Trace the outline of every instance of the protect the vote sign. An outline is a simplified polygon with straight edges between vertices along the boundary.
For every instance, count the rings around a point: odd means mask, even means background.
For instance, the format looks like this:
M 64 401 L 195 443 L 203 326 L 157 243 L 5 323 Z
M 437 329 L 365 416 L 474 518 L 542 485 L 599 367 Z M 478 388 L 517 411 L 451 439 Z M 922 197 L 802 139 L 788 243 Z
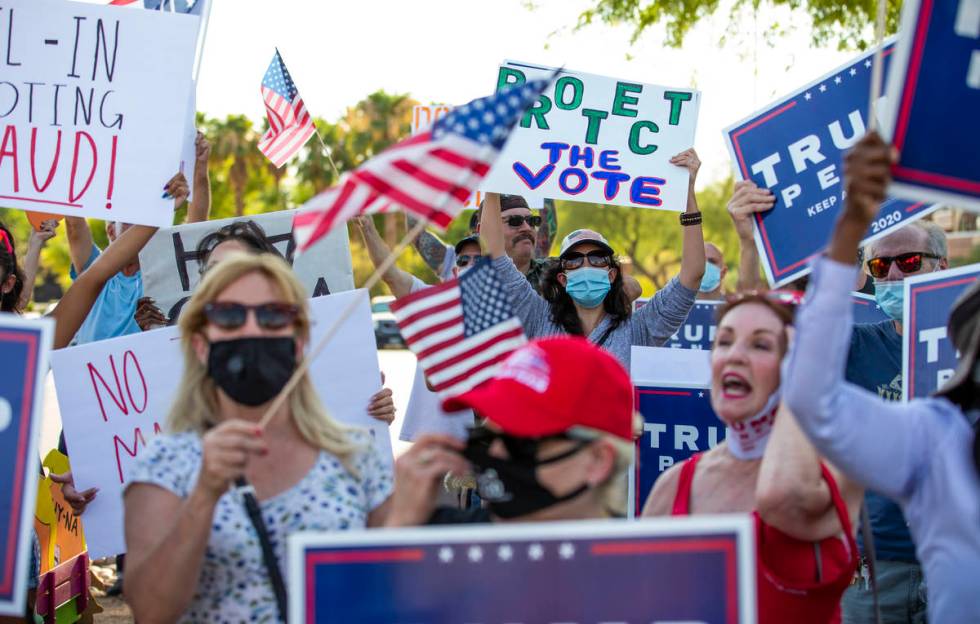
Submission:
M 481 187 L 488 191 L 519 194 L 528 197 L 658 209 L 680 212 L 686 208 L 689 176 L 687 170 L 669 163 L 671 157 L 693 146 L 701 92 L 687 88 L 675 89 L 562 69 L 553 83 L 523 116 Z M 507 60 L 498 70 L 497 89 L 552 75 L 555 69 Z
M 612 520 L 445 527 L 295 534 L 289 537 L 289 620 L 291 624 L 338 623 L 382 624 L 422 622 L 452 624 L 632 623 L 671 622 L 729 624 L 756 622 L 756 587 L 754 543 L 749 515 L 714 516 L 629 522 Z
M 977 158 L 977 139 L 980 135 L 980 43 L 980 4 L 975 0 L 906 0 L 903 4 L 902 28 L 889 80 L 889 100 L 894 103 L 885 131 L 899 152 L 899 161 L 893 167 L 891 193 L 916 200 L 946 202 L 980 211 L 980 169 Z
M 39 462 L 37 449 L 42 415 L 43 380 L 48 367 L 47 356 L 51 346 L 53 323 L 48 320 L 26 320 L 12 314 L 0 314 L 0 424 L 0 614 L 23 616 L 25 609 L 27 577 L 30 571 L 31 543 Z
M 0 197 L 8 207 L 166 227 L 173 222 L 172 201 L 161 198 L 163 186 L 177 171 L 186 123 L 199 17 L 156 11 L 125 11 L 114 7 L 59 0 L 11 0 L 0 7 L 0 42 L 3 76 L 0 86 Z
M 754 215 L 755 236 L 768 280 L 775 285 L 783 285 L 809 272 L 809 261 L 824 249 L 843 202 L 843 156 L 866 133 L 873 52 L 868 52 L 729 128 L 725 132 L 737 179 L 752 179 L 759 187 L 771 189 L 777 199 L 772 210 Z M 932 212 L 937 206 L 926 203 L 887 198 L 866 235 L 865 242 L 885 235 L 908 222 Z M 894 52 L 894 43 L 884 46 L 883 61 L 887 67 Z
M 967 266 L 905 278 L 905 296 L 903 348 L 903 401 L 924 397 L 936 391 L 951 378 L 956 368 L 958 359 L 956 351 L 948 336 L 947 326 L 950 312 L 957 298 L 980 277 L 980 263 Z

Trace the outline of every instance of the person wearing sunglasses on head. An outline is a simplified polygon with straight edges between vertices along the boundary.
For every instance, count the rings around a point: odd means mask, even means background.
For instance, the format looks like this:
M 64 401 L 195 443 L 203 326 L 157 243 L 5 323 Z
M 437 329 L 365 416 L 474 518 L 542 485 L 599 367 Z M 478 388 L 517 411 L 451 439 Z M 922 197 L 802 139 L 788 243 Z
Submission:
M 975 432 L 980 409 L 980 367 L 976 358 L 980 349 L 980 283 L 969 288 L 950 312 L 948 335 L 960 355 L 954 375 L 933 397 L 903 404 L 846 380 L 852 331 L 851 287 L 858 271 L 857 250 L 872 221 L 876 219 L 889 182 L 893 151 L 876 133 L 863 137 L 845 159 L 846 199 L 834 229 L 826 255 L 815 261 L 806 303 L 798 316 L 796 341 L 787 363 L 784 398 L 817 449 L 851 478 L 900 504 L 928 585 L 926 607 L 930 622 L 980 622 L 980 602 L 976 598 L 976 579 L 980 571 L 980 440 Z M 930 250 L 922 247 L 884 250 L 876 242 L 868 260 Z M 902 266 L 887 267 L 883 261 L 868 267 L 883 277 L 901 275 Z M 906 257 L 904 268 L 913 271 L 919 260 Z M 930 271 L 938 261 L 925 257 L 921 265 Z M 927 244 L 920 237 L 914 243 Z
M 128 556 L 125 595 L 137 621 L 155 622 L 282 621 L 273 584 L 273 570 L 284 568 L 287 537 L 298 531 L 338 531 L 382 524 L 392 486 L 391 474 L 366 431 L 343 426 L 330 417 L 319 400 L 308 372 L 302 375 L 285 402 L 265 426 L 259 424 L 269 406 L 296 370 L 311 335 L 307 293 L 285 261 L 275 255 L 236 253 L 210 268 L 182 313 L 179 321 L 184 370 L 165 428 L 138 457 L 124 489 L 125 529 Z M 258 520 L 251 518 L 232 485 L 243 477 L 254 490 Z M 262 542 L 268 545 L 272 560 L 265 559 Z

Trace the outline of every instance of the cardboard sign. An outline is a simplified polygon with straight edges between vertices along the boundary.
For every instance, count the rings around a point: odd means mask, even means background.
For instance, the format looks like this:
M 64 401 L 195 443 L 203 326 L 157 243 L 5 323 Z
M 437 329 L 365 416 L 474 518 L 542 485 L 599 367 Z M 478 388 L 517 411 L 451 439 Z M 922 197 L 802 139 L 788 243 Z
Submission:
M 0 119 L 3 125 L 0 141 L 0 196 L 5 206 L 114 221 L 166 226 L 173 222 L 172 201 L 161 197 L 163 186 L 176 172 L 186 120 L 199 17 L 155 11 L 121 11 L 114 7 L 59 0 L 9 0 L 0 9 L 0 28 L 5 35 L 3 79 L 0 83 Z
M 890 190 L 895 196 L 922 201 L 948 202 L 980 211 L 980 174 L 976 146 L 980 131 L 980 38 L 980 4 L 975 0 L 907 0 L 903 7 L 901 32 L 889 78 L 888 98 L 894 105 L 883 129 L 901 155 L 899 161 L 892 169 L 893 183 Z
M 447 105 L 430 104 L 432 105 L 414 105 L 413 110 L 411 128 L 411 135 L 414 136 L 426 129 L 433 123 L 441 117 L 449 113 L 454 108 Z M 466 201 L 463 208 L 465 210 L 475 209 L 479 208 L 483 195 L 482 191 L 476 190 Z
M 843 155 L 866 133 L 873 51 L 867 52 L 846 65 L 842 66 L 727 129 L 725 133 L 737 180 L 752 179 L 760 187 L 770 189 L 776 197 L 775 208 L 755 216 L 755 238 L 768 280 L 773 285 L 783 285 L 808 273 L 810 260 L 825 248 L 843 201 Z M 880 213 L 866 234 L 865 242 L 886 235 L 910 221 L 927 215 L 938 206 L 889 198 L 882 204 Z M 886 66 L 891 58 L 894 43 L 887 43 L 883 54 Z
M 748 515 L 722 515 L 637 521 L 583 521 L 335 532 L 289 536 L 289 623 L 356 622 L 363 624 L 389 624 L 393 622 L 504 623 L 593 623 L 660 622 L 747 623 L 756 621 L 755 551 L 752 525 Z
M 44 375 L 48 366 L 47 358 L 51 347 L 53 324 L 49 319 L 26 320 L 12 314 L 1 314 L 0 319 L 0 453 L 0 614 L 23 615 L 25 609 L 26 587 L 32 550 L 31 542 L 38 473 L 38 441 L 41 422 Z
M 658 209 L 680 212 L 686 209 L 689 175 L 687 170 L 669 163 L 671 157 L 693 146 L 701 93 L 691 89 L 674 89 L 562 69 L 557 78 L 520 121 L 481 187 L 485 190 L 541 198 Z M 507 60 L 498 70 L 497 89 L 552 75 L 555 69 Z
M 81 554 L 86 551 L 82 518 L 74 512 L 65 499 L 62 490 L 62 485 L 53 482 L 50 476 L 46 476 L 38 482 L 38 494 L 34 522 L 34 528 L 39 541 L 41 555 L 40 572 L 42 576 L 59 565 Z M 64 474 L 70 470 L 68 458 L 56 449 L 52 449 L 45 458 L 43 466 L 49 470 L 49 474 Z
M 951 309 L 957 298 L 980 277 L 980 263 L 953 269 L 905 278 L 903 350 L 903 401 L 924 397 L 936 391 L 952 377 L 958 362 L 958 356 L 947 334 L 947 326 Z
M 67 445 L 71 452 L 77 490 L 98 487 L 100 492 L 86 510 L 86 537 L 93 559 L 124 552 L 122 490 L 136 457 L 155 434 L 161 432 L 183 371 L 178 328 L 171 327 L 60 350 L 51 359 Z M 391 458 L 390 439 L 385 425 L 367 415 L 366 409 L 373 394 L 380 390 L 381 381 L 366 290 L 359 290 L 310 300 L 313 321 L 312 344 L 316 343 L 353 299 L 359 299 L 357 312 L 348 318 L 309 369 L 313 383 L 331 416 L 344 423 L 370 429 L 382 455 Z
M 351 290 L 354 286 L 352 264 L 346 228 L 335 228 L 294 261 L 295 244 L 292 234 L 292 220 L 296 211 L 292 210 L 184 225 L 158 231 L 139 254 L 143 280 L 144 295 L 155 299 L 157 305 L 173 324 L 177 321 L 180 311 L 200 280 L 200 269 L 196 249 L 200 240 L 209 234 L 235 221 L 253 221 L 261 227 L 283 257 L 292 264 L 297 275 L 312 297 Z

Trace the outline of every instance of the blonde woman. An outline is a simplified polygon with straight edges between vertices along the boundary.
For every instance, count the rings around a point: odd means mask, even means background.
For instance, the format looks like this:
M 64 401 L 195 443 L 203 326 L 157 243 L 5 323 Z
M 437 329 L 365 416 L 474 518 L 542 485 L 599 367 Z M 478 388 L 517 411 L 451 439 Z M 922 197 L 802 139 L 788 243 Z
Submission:
M 141 456 L 124 493 L 127 558 L 125 596 L 139 622 L 277 621 L 281 619 L 258 533 L 239 496 L 230 487 L 242 476 L 252 486 L 279 569 L 284 567 L 286 537 L 295 531 L 352 529 L 382 524 L 392 486 L 391 475 L 365 433 L 343 427 L 328 417 L 308 377 L 304 377 L 266 427 L 257 426 L 267 407 L 295 369 L 309 339 L 310 321 L 303 289 L 284 260 L 270 254 L 235 254 L 210 270 L 182 312 L 180 322 L 185 371 L 167 422 L 167 434 L 158 436 Z

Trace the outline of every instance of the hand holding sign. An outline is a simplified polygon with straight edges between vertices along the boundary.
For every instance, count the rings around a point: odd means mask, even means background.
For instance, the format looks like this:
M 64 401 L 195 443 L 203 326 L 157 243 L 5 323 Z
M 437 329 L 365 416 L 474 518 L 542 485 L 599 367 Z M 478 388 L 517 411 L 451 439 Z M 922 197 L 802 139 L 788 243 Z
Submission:
M 753 244 L 754 233 L 752 218 L 752 214 L 764 212 L 773 208 L 776 199 L 772 191 L 758 187 L 754 181 L 747 179 L 735 183 L 733 195 L 728 204 L 727 209 L 731 217 L 738 236 L 741 241 Z
M 196 486 L 199 491 L 215 501 L 225 494 L 235 479 L 244 475 L 249 459 L 254 455 L 264 455 L 268 453 L 267 443 L 262 439 L 262 429 L 253 422 L 235 419 L 224 421 L 207 432 L 202 439 L 202 452 L 201 467 Z
M 846 196 L 842 213 L 842 219 L 849 221 L 863 230 L 867 229 L 878 214 L 880 205 L 884 200 L 890 176 L 889 168 L 893 160 L 892 151 L 876 132 L 871 132 L 863 137 L 845 157 L 845 182 Z

